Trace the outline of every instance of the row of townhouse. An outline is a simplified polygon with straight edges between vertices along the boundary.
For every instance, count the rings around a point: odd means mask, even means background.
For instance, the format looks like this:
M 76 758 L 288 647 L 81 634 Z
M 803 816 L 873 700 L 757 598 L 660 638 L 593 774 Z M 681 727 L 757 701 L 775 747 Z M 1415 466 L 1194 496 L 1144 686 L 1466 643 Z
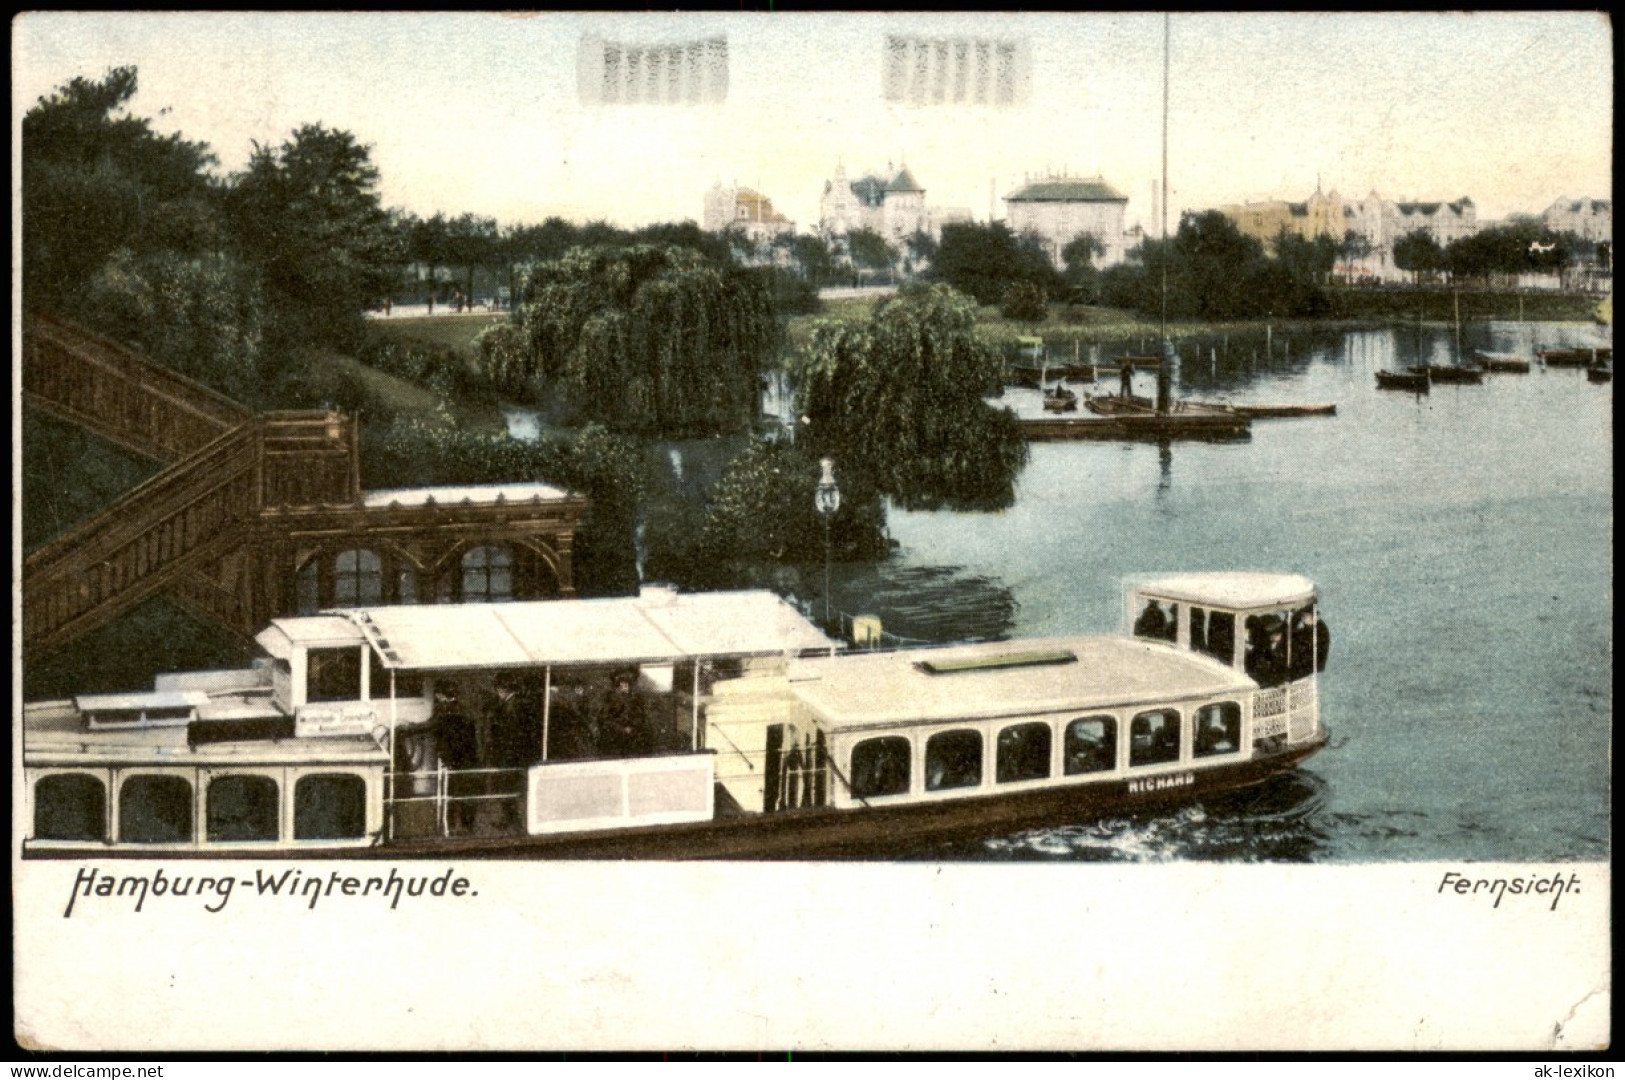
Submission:
M 1012 232 L 1036 234 L 1058 269 L 1063 263 L 1062 253 L 1069 242 L 1086 233 L 1094 236 L 1104 250 L 1095 259 L 1100 267 L 1122 263 L 1139 235 L 1124 228 L 1128 199 L 1099 177 L 1051 176 L 1029 179 L 1005 198 L 1007 223 Z M 820 200 L 819 233 L 834 240 L 860 230 L 873 231 L 901 250 L 914 234 L 924 234 L 938 241 L 945 225 L 973 220 L 969 208 L 935 206 L 926 202 L 926 193 L 907 166 L 849 177 L 840 163 L 825 184 Z M 762 243 L 795 230 L 795 224 L 773 209 L 770 200 L 750 188 L 717 184 L 706 194 L 703 227 L 714 232 L 733 228 Z
M 1345 199 L 1337 191 L 1324 192 L 1319 187 L 1303 202 L 1278 200 L 1220 206 L 1241 232 L 1269 244 L 1283 231 L 1305 237 L 1329 236 L 1341 242 L 1350 232 L 1365 238 L 1369 253 L 1340 261 L 1340 274 L 1395 282 L 1408 276 L 1393 263 L 1394 242 L 1413 232 L 1424 231 L 1442 248 L 1485 227 L 1470 196 L 1448 201 L 1390 200 L 1373 191 L 1363 198 Z M 1015 233 L 1037 235 L 1057 268 L 1062 267 L 1064 247 L 1083 233 L 1093 236 L 1102 247 L 1095 264 L 1106 268 L 1126 261 L 1140 234 L 1126 227 L 1127 198 L 1100 177 L 1032 176 L 1005 198 L 1007 226 Z M 939 240 L 944 224 L 972 220 L 969 209 L 937 207 L 926 203 L 926 192 L 906 165 L 895 170 L 889 164 L 884 173 L 866 173 L 853 179 L 840 164 L 825 183 L 820 202 L 819 233 L 836 239 L 858 230 L 874 231 L 901 250 L 908 237 L 920 232 Z M 773 209 L 771 201 L 752 189 L 717 185 L 707 194 L 704 227 L 712 231 L 735 228 L 766 247 L 776 236 L 795 232 L 795 223 Z M 1546 227 L 1596 243 L 1612 240 L 1611 200 L 1561 198 L 1541 214 Z

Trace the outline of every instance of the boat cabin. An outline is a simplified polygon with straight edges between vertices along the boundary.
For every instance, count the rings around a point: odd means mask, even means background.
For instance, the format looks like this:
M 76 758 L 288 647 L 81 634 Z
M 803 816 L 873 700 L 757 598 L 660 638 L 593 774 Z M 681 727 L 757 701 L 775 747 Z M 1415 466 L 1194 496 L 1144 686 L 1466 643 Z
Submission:
M 792 688 L 804 708 L 803 721 L 822 734 L 833 766 L 832 805 L 846 807 L 1012 793 L 1023 789 L 1183 774 L 1194 766 L 1246 757 L 1254 682 L 1238 672 L 1207 658 L 1117 636 L 1096 636 L 850 656 L 801 662 L 792 669 Z
M 718 679 L 740 683 L 784 673 L 788 657 L 837 647 L 784 601 L 768 592 L 680 595 L 673 590 L 647 589 L 637 598 L 366 608 L 276 619 L 256 638 L 264 654 L 249 670 L 160 675 L 152 691 L 28 705 L 24 713 L 24 768 L 33 846 L 140 845 L 142 850 L 364 845 L 397 839 L 491 832 L 535 833 L 709 819 L 714 812 L 715 756 L 704 749 L 703 703 Z
M 798 706 L 769 734 L 760 804 L 766 810 L 825 805 L 843 808 L 1004 795 L 1039 789 L 1121 782 L 1128 796 L 1190 783 L 1196 773 L 1268 758 L 1323 742 L 1315 681 L 1329 645 L 1311 581 L 1295 574 L 1183 574 L 1129 587 L 1129 634 L 806 659 L 790 667 L 790 688 Z
M 1261 688 L 1256 704 L 1259 721 L 1253 733 L 1266 750 L 1310 738 L 1318 726 L 1316 675 L 1325 668 L 1330 634 L 1320 615 L 1314 583 L 1299 575 L 1253 572 L 1217 572 L 1176 575 L 1133 585 L 1126 591 L 1126 624 L 1133 638 L 1165 642 L 1179 650 L 1210 657 L 1249 676 Z

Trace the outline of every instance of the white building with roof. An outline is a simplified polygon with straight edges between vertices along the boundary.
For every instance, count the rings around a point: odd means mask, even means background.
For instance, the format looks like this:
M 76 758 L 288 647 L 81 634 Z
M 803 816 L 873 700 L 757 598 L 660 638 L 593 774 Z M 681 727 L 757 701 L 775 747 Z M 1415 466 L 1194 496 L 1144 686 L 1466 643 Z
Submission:
M 967 208 L 932 208 L 925 203 L 926 192 L 905 164 L 894 173 L 889 162 L 884 175 L 866 174 L 854 180 L 848 178 L 843 165 L 838 164 L 833 177 L 826 181 L 820 203 L 820 230 L 826 237 L 839 237 L 864 229 L 877 233 L 896 247 L 918 231 L 939 239 L 943 223 L 971 219 Z
M 1542 213 L 1542 220 L 1546 227 L 1554 232 L 1572 233 L 1590 242 L 1611 242 L 1612 228 L 1612 200 L 1587 198 L 1571 199 L 1565 197 L 1557 200 Z
M 733 228 L 760 244 L 770 244 L 777 236 L 795 233 L 795 222 L 776 210 L 768 197 L 748 187 L 725 186 L 718 182 L 706 194 L 701 225 L 705 230 L 719 233 Z
M 1102 177 L 1078 178 L 1062 175 L 1029 180 L 1005 198 L 1007 225 L 1016 234 L 1033 233 L 1042 238 L 1045 248 L 1058 269 L 1063 266 L 1062 251 L 1079 235 L 1090 234 L 1102 245 L 1104 252 L 1096 257 L 1095 266 L 1105 268 L 1125 261 L 1128 247 L 1125 220 L 1128 198 L 1105 183 Z

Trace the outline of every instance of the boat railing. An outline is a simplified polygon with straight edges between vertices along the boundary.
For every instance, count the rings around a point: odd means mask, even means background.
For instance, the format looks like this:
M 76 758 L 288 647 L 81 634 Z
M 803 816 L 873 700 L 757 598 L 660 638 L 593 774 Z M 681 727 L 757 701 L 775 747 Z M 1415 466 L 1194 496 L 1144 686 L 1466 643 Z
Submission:
M 432 771 L 387 773 L 385 790 L 386 836 L 389 840 L 460 835 L 515 835 L 523 833 L 527 768 L 490 768 L 451 770 L 442 767 Z
M 520 767 L 387 773 L 384 794 L 387 840 L 485 836 L 511 836 L 585 828 L 709 819 L 713 812 L 714 754 L 705 751 L 623 758 L 558 761 Z
M 1318 728 L 1318 693 L 1315 679 L 1311 677 L 1296 682 L 1257 691 L 1254 695 L 1252 731 L 1255 745 L 1278 743 L 1295 744 L 1312 738 Z

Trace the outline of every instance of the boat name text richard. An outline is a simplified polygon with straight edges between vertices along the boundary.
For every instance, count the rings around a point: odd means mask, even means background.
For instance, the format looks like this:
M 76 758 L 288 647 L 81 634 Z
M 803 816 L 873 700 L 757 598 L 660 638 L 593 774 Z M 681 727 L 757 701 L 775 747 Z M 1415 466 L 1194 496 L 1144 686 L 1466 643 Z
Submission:
M 1127 793 L 1132 794 L 1143 794 L 1192 785 L 1194 781 L 1194 774 L 1190 772 L 1132 780 L 1127 782 Z

